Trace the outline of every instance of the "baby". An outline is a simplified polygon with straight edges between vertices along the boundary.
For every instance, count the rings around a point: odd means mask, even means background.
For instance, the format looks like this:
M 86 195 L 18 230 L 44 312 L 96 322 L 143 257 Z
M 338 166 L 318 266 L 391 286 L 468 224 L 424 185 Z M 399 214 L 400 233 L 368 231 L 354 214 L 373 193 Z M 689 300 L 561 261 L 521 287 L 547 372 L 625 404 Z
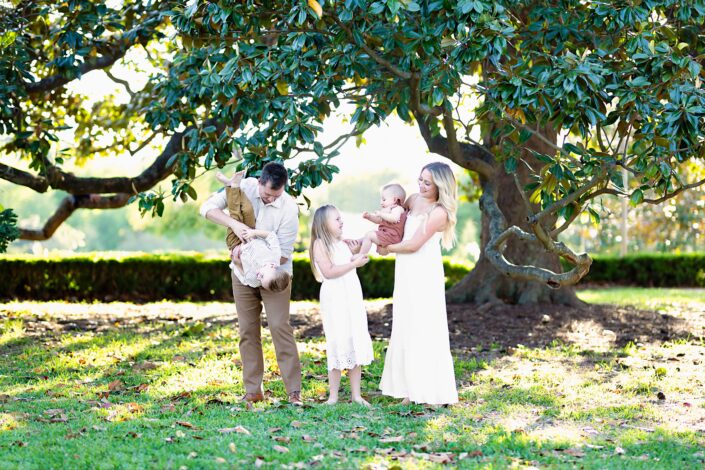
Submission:
M 289 275 L 280 265 L 281 252 L 278 238 L 274 232 L 255 229 L 255 217 L 254 210 L 250 201 L 239 186 L 245 172 L 241 171 L 228 178 L 220 172 L 215 177 L 225 185 L 228 212 L 231 217 L 244 226 L 242 233 L 243 241 L 229 228 L 226 242 L 231 254 L 231 267 L 242 283 L 252 287 L 262 287 L 273 292 L 281 292 L 289 286 L 291 279 Z
M 405 192 L 401 185 L 393 183 L 384 186 L 381 190 L 381 209 L 372 213 L 364 212 L 363 217 L 368 220 L 379 225 L 377 230 L 368 232 L 361 241 L 361 246 L 359 251 L 353 258 L 364 256 L 369 252 L 372 244 L 383 247 L 392 244 L 399 243 L 402 239 L 404 232 L 404 227 L 407 216 L 407 212 L 403 205 L 406 197 Z

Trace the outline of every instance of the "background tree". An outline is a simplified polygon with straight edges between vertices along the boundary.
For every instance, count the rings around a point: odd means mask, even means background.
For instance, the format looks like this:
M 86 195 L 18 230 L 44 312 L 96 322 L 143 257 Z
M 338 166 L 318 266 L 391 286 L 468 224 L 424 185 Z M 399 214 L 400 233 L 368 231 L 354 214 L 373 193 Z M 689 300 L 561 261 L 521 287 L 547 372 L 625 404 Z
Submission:
M 3 94 L 5 132 L 14 136 L 7 149 L 21 151 L 31 159 L 39 176 L 30 177 L 4 170 L 0 176 L 38 189 L 70 187 L 72 194 L 96 193 L 117 195 L 72 200 L 96 206 L 144 191 L 173 171 L 173 196 L 196 197 L 190 184 L 198 166 L 223 165 L 236 149 L 242 151 L 244 165 L 255 170 L 267 161 L 303 158 L 291 177 L 295 192 L 331 179 L 336 169 L 329 162 L 341 144 L 395 113 L 418 127 L 430 151 L 448 158 L 476 174 L 483 217 L 482 255 L 474 272 L 450 292 L 451 299 L 493 302 L 575 301 L 570 290 L 556 288 L 574 284 L 589 270 L 590 257 L 576 254 L 557 238 L 584 211 L 597 216 L 591 205 L 599 195 L 629 197 L 633 204 L 662 202 L 705 181 L 691 179 L 683 164 L 702 157 L 704 98 L 701 83 L 702 25 L 705 9 L 702 1 L 645 1 L 638 2 L 544 1 L 493 2 L 485 1 L 346 0 L 337 2 L 251 1 L 190 2 L 166 12 L 164 3 L 127 3 L 119 12 L 100 4 L 74 1 L 42 8 L 61 13 L 51 41 L 32 43 L 32 35 L 3 33 L 3 51 L 21 65 L 4 69 L 3 84 L 18 83 Z M 54 116 L 51 125 L 61 125 L 54 102 L 44 108 L 32 93 L 37 89 L 69 98 L 59 84 L 129 45 L 162 38 L 169 34 L 168 55 L 134 105 L 136 122 L 168 139 L 153 171 L 142 177 L 79 185 L 47 157 L 50 131 L 27 116 L 36 110 Z M 353 103 L 350 132 L 328 143 L 317 138 L 330 112 L 344 112 L 344 103 Z M 114 37 L 95 36 L 96 19 L 111 17 L 126 27 Z M 159 213 L 164 194 L 139 193 L 141 208 Z M 14 17 L 32 26 L 35 17 L 17 5 Z M 622 167 L 632 173 L 632 187 L 622 187 Z M 559 256 L 574 266 L 568 273 L 560 273 Z M 166 27 L 167 16 L 177 32 Z M 105 42 L 115 46 L 103 53 Z

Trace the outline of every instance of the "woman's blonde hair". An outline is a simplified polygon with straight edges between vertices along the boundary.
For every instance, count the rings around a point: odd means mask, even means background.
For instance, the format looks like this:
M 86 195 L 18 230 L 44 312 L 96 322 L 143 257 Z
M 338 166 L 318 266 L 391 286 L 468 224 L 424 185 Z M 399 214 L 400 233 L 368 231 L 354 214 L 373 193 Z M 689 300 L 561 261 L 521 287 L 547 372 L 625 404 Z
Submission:
M 442 240 L 441 244 L 443 248 L 448 249 L 452 248 L 456 242 L 456 238 L 455 227 L 457 223 L 457 184 L 453 173 L 451 169 L 447 164 L 440 162 L 434 162 L 424 166 L 421 171 L 426 170 L 431 174 L 432 181 L 436 186 L 438 190 L 438 200 L 436 204 L 441 207 L 446 211 L 448 218 L 448 222 L 442 233 Z
M 332 210 L 338 210 L 334 205 L 325 205 L 318 208 L 314 213 L 311 230 L 311 240 L 309 250 L 309 255 L 312 271 L 316 280 L 322 282 L 323 278 L 316 268 L 314 254 L 314 246 L 316 241 L 320 240 L 323 246 L 324 252 L 330 259 L 332 255 L 334 245 L 337 241 L 331 234 L 327 226 L 328 218 Z

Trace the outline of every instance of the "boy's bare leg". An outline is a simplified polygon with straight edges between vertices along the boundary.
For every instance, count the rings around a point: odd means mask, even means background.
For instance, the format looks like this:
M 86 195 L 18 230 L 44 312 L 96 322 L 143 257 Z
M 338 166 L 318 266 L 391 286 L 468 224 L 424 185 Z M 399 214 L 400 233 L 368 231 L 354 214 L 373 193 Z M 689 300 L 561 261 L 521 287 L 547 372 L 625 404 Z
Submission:
M 242 170 L 233 174 L 233 176 L 229 178 L 222 173 L 217 171 L 216 179 L 224 185 L 231 187 L 239 187 L 240 182 L 244 176 L 246 170 Z

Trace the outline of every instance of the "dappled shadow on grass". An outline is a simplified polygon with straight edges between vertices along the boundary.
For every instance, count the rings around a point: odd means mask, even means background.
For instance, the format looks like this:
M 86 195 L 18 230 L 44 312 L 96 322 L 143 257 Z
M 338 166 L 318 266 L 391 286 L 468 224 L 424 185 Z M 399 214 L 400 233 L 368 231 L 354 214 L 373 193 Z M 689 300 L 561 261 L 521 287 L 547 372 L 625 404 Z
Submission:
M 465 357 L 471 356 L 494 357 L 504 354 L 521 345 L 528 347 L 546 347 L 557 341 L 567 344 L 573 344 L 582 349 L 601 351 L 622 347 L 630 343 L 650 344 L 681 339 L 697 339 L 705 336 L 705 312 L 696 312 L 688 316 L 639 309 L 627 306 L 589 305 L 579 308 L 551 305 L 520 306 L 514 305 L 504 305 L 485 308 L 470 304 L 448 304 L 448 319 L 451 347 Z M 392 314 L 392 304 L 368 307 L 368 325 L 373 338 L 388 338 L 391 332 Z M 319 327 L 313 324 L 300 330 L 301 337 L 312 337 L 321 335 Z
M 319 463 L 322 468 L 348 468 L 379 462 L 424 466 L 448 462 L 459 467 L 529 465 L 575 465 L 589 468 L 669 466 L 673 468 L 701 465 L 697 447 L 705 442 L 705 435 L 697 430 L 683 433 L 658 428 L 662 422 L 657 414 L 671 411 L 656 408 L 653 388 L 684 371 L 686 361 L 694 370 L 701 354 L 686 343 L 652 350 L 660 340 L 637 341 L 646 345 L 616 348 L 618 331 L 611 342 L 565 335 L 578 313 L 554 314 L 537 328 L 530 327 L 533 316 L 526 317 L 525 331 L 508 334 L 503 342 L 476 342 L 479 336 L 454 332 L 460 312 L 451 309 L 449 317 L 457 354 L 454 364 L 463 402 L 453 407 L 402 406 L 377 392 L 387 342 L 374 342 L 375 361 L 363 371 L 363 394 L 374 404 L 372 409 L 344 404 L 334 407 L 315 404 L 326 392 L 325 343 L 321 337 L 299 339 L 307 408 L 294 408 L 283 403 L 285 395 L 268 333 L 263 329 L 268 401 L 249 409 L 237 399 L 242 392 L 236 324 L 227 318 L 189 316 L 185 323 L 175 312 L 168 321 L 132 314 L 141 321 L 120 321 L 119 314 L 94 323 L 92 330 L 50 330 L 3 351 L 8 360 L 0 364 L 0 430 L 0 456 L 7 465 L 61 466 L 217 467 L 222 459 L 233 467 L 253 467 L 258 458 L 270 466 Z M 370 322 L 373 332 L 384 334 L 389 319 L 386 306 L 371 308 Z M 606 313 L 603 320 L 588 317 L 596 329 L 615 321 L 624 325 L 637 311 Z M 307 314 L 295 316 L 299 334 L 316 325 L 317 312 L 310 308 Z M 669 405 L 685 409 L 679 383 L 665 390 Z M 510 319 L 506 316 L 489 325 L 471 317 L 463 325 L 491 331 Z M 518 346 L 539 337 L 550 347 Z M 349 384 L 343 379 L 343 400 L 349 399 Z M 242 425 L 249 434 L 231 430 Z M 636 375 L 626 381 L 624 373 Z M 193 327 L 202 321 L 203 329 Z

